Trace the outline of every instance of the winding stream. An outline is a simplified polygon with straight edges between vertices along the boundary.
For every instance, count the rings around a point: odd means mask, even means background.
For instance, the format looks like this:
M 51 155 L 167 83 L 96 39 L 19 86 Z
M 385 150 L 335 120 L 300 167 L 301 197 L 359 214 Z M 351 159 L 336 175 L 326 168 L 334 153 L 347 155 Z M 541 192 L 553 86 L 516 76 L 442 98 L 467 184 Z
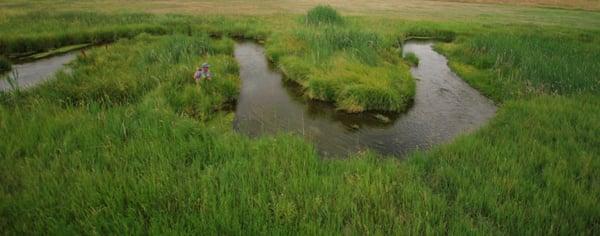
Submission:
M 17 75 L 17 83 L 20 88 L 23 88 L 35 85 L 43 81 L 52 77 L 56 72 L 64 67 L 64 65 L 75 59 L 79 51 L 72 52 L 48 58 L 26 63 L 14 65 L 12 71 L 8 72 L 7 76 L 11 76 Z M 11 90 L 10 84 L 6 80 L 2 79 L 0 82 L 0 91 Z
M 470 87 L 448 68 L 446 59 L 432 49 L 432 42 L 407 42 L 404 47 L 404 53 L 414 52 L 420 60 L 419 66 L 411 69 L 412 74 L 417 80 L 417 89 L 413 106 L 404 114 L 386 114 L 372 113 L 348 114 L 337 110 L 330 104 L 304 98 L 296 85 L 284 82 L 281 73 L 271 68 L 261 45 L 251 42 L 243 42 L 236 45 L 235 56 L 240 65 L 240 76 L 242 80 L 242 87 L 235 113 L 234 128 L 238 131 L 253 137 L 264 135 L 290 132 L 302 135 L 314 143 L 323 155 L 345 155 L 367 149 L 371 149 L 380 153 L 400 156 L 416 149 L 427 148 L 450 140 L 459 134 L 473 130 L 481 126 L 495 114 L 496 109 L 492 102 Z M 62 55 L 14 66 L 13 71 L 17 71 L 19 87 L 32 86 L 49 78 L 66 64 L 76 58 L 77 52 Z M 11 89 L 9 83 L 3 79 L 0 83 L 0 91 Z
M 492 102 L 459 78 L 447 65 L 447 59 L 433 50 L 431 42 L 406 42 L 403 53 L 414 52 L 420 60 L 419 66 L 411 69 L 412 74 L 417 80 L 416 94 L 413 106 L 404 114 L 380 114 L 372 113 L 348 114 L 338 111 L 330 104 L 303 99 L 295 85 L 284 82 L 280 73 L 270 68 L 261 45 L 250 42 L 236 44 L 235 56 L 240 66 L 240 76 L 242 80 L 242 87 L 235 113 L 234 128 L 238 131 L 253 137 L 284 132 L 298 133 L 313 142 L 323 155 L 345 155 L 366 149 L 371 149 L 380 153 L 400 156 L 414 150 L 427 148 L 433 145 L 446 142 L 458 135 L 478 128 L 495 114 L 496 108 Z

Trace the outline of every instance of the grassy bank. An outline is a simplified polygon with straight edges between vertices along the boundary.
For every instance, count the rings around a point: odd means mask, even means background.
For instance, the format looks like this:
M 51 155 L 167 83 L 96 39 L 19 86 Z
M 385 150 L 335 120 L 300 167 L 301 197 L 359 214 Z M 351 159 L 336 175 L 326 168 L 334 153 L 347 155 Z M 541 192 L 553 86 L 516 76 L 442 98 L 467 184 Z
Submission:
M 233 37 L 239 37 L 243 36 L 260 39 L 265 37 L 266 32 L 258 31 L 257 20 L 251 19 L 241 22 L 231 18 L 214 16 L 210 17 L 187 17 L 172 15 L 157 15 L 138 13 L 101 14 L 92 12 L 72 12 L 56 13 L 44 11 L 35 11 L 22 14 L 7 16 L 1 21 L 0 34 L 0 54 L 13 57 L 32 54 L 66 46 L 85 43 L 96 44 L 110 43 L 122 38 L 131 38 L 142 33 L 160 35 L 178 33 L 190 35 L 200 31 L 216 36 L 227 35 Z M 30 22 L 37 22 L 33 26 Z
M 70 45 L 85 43 L 103 43 L 115 41 L 120 38 L 131 37 L 143 32 L 158 34 L 163 34 L 167 32 L 167 28 L 158 26 L 152 22 L 157 17 L 147 14 L 109 15 L 103 15 L 95 13 L 74 13 L 55 14 L 41 11 L 10 17 L 5 21 L 0 31 L 3 36 L 0 40 L 0 53 L 7 55 L 15 55 L 39 52 L 54 48 Z M 39 22 L 32 25 L 31 22 Z
M 307 25 L 302 16 L 250 18 L 167 16 L 149 15 L 138 23 L 166 29 L 162 36 L 146 34 L 127 37 L 109 46 L 96 48 L 74 62 L 72 74 L 63 73 L 38 87 L 13 93 L 0 93 L 0 190 L 0 232 L 11 234 L 237 234 L 573 234 L 595 235 L 600 231 L 600 180 L 599 117 L 600 100 L 594 75 L 597 71 L 598 36 L 593 29 L 581 30 L 564 28 L 496 25 L 492 27 L 480 24 L 414 22 L 366 17 L 346 17 L 323 24 Z M 210 38 L 208 34 L 264 38 L 270 55 L 292 79 L 307 84 L 307 91 L 319 94 L 327 88 L 327 80 L 363 73 L 381 75 L 373 78 L 357 78 L 358 83 L 377 81 L 390 87 L 394 75 L 409 76 L 399 51 L 390 51 L 391 47 L 411 36 L 421 36 L 423 31 L 435 36 L 456 38 L 453 43 L 441 45 L 439 49 L 449 56 L 452 67 L 468 82 L 500 104 L 497 116 L 484 128 L 428 151 L 413 153 L 404 161 L 371 153 L 359 153 L 345 159 L 326 160 L 320 158 L 312 145 L 298 137 L 287 135 L 251 139 L 231 131 L 232 114 L 227 109 L 239 92 L 238 67 L 231 55 L 233 41 L 227 37 Z M 215 80 L 197 87 L 191 78 L 194 68 L 205 60 L 214 65 Z M 54 31 L 16 29 L 7 23 L 22 16 L 17 14 L 3 19 L 0 28 L 15 38 L 50 34 Z M 56 20 L 57 28 L 68 25 L 68 21 Z M 360 96 L 362 90 L 348 90 L 349 95 Z M 319 87 L 305 82 L 317 78 Z M 532 28 L 549 32 L 531 34 Z M 62 19 L 61 12 L 48 18 Z M 121 21 L 103 27 L 119 27 Z M 111 17 L 99 16 L 98 23 Z
M 455 43 L 439 45 L 438 49 L 452 58 L 450 66 L 468 82 L 488 96 L 499 102 L 510 99 L 529 98 L 545 94 L 575 95 L 580 94 L 599 94 L 600 84 L 597 76 L 600 72 L 600 61 L 595 58 L 600 58 L 600 31 L 568 31 L 561 33 L 550 33 L 540 28 L 530 28 L 526 30 L 517 28 L 509 33 L 495 30 L 468 37 L 461 38 Z
M 306 94 L 311 98 L 335 103 L 338 108 L 348 112 L 361 112 L 366 110 L 405 111 L 412 100 L 415 90 L 415 83 L 409 72 L 408 66 L 402 62 L 397 50 L 400 45 L 399 40 L 391 36 L 386 37 L 376 32 L 365 29 L 358 25 L 347 21 L 335 10 L 328 6 L 318 6 L 299 19 L 300 23 L 295 27 L 275 35 L 267 43 L 267 52 L 271 60 L 277 63 L 288 79 L 297 83 L 302 86 Z

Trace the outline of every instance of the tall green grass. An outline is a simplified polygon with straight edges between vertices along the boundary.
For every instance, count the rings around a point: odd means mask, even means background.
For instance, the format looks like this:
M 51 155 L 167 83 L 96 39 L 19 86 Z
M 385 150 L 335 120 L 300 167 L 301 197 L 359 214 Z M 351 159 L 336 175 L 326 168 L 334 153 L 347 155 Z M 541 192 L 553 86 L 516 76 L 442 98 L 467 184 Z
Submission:
M 593 234 L 597 229 L 599 178 L 594 171 L 600 164 L 595 156 L 600 155 L 594 130 L 598 130 L 598 97 L 577 98 L 544 96 L 530 101 L 509 102 L 491 124 L 474 135 L 462 137 L 452 144 L 414 155 L 406 162 L 380 158 L 371 153 L 364 153 L 342 160 L 321 160 L 312 146 L 297 137 L 283 135 L 255 140 L 231 132 L 231 116 L 211 112 L 212 120 L 180 112 L 185 107 L 171 101 L 189 89 L 196 89 L 190 74 L 174 69 L 162 74 L 157 85 L 147 87 L 138 98 L 119 105 L 107 107 L 96 100 L 87 100 L 82 104 L 59 104 L 51 97 L 31 94 L 18 104 L 0 105 L 0 133 L 2 137 L 0 148 L 0 215 L 2 232 L 22 233 L 79 234 L 94 232 L 101 234 L 182 233 L 238 234 L 243 233 L 303 234 L 372 233 L 384 234 L 471 233 Z M 208 44 L 193 37 L 177 35 L 159 37 L 143 36 L 120 42 L 108 49 L 99 48 L 89 56 L 110 61 L 114 49 L 130 49 L 119 53 L 141 58 L 139 62 L 159 68 L 170 66 L 191 72 L 198 61 L 209 60 L 217 64 L 216 57 L 226 61 L 227 50 L 201 57 L 192 50 Z M 234 65 L 215 68 L 216 78 L 209 84 L 203 84 L 198 96 L 191 96 L 184 104 L 195 103 L 205 107 L 212 107 L 203 101 L 211 91 L 226 95 L 230 87 L 215 83 L 236 70 Z M 78 60 L 74 69 L 84 80 L 112 83 L 103 79 L 101 70 L 87 70 L 98 64 Z M 36 90 L 54 90 L 60 83 L 55 81 Z M 209 48 L 216 48 L 228 42 L 208 41 Z M 155 49 L 154 54 L 143 54 L 149 46 Z M 137 74 L 135 67 L 123 74 Z
M 308 58 L 311 63 L 319 64 L 326 63 L 329 58 L 337 52 L 345 52 L 358 59 L 367 66 L 377 65 L 381 60 L 378 54 L 380 51 L 384 50 L 386 46 L 380 35 L 375 32 L 362 30 L 355 27 L 324 26 L 319 28 L 305 28 L 296 31 L 295 38 L 306 43 L 311 54 Z
M 309 76 L 306 91 L 310 97 L 326 101 L 335 101 L 337 106 L 349 112 L 360 112 L 366 110 L 380 110 L 403 111 L 407 109 L 415 92 L 415 84 L 409 72 L 408 66 L 401 64 L 390 64 L 386 63 L 379 66 L 366 66 L 358 60 L 352 60 L 342 54 L 331 58 L 331 63 L 315 74 Z
M 454 45 L 445 45 L 440 48 L 457 61 L 450 64 L 468 81 L 496 100 L 501 101 L 507 99 L 534 95 L 542 93 L 547 94 L 583 94 L 588 93 L 597 94 L 600 90 L 600 84 L 597 76 L 600 72 L 600 61 L 595 58 L 600 58 L 600 48 L 597 43 L 599 38 L 598 33 L 578 33 L 571 32 L 567 35 L 554 35 L 536 27 L 525 32 L 516 31 L 511 33 L 489 32 L 462 39 Z
M 271 60 L 278 64 L 280 69 L 286 74 L 287 78 L 299 84 L 304 88 L 305 94 L 311 98 L 335 103 L 338 108 L 347 112 L 361 112 L 366 110 L 405 111 L 408 107 L 414 95 L 415 86 L 407 66 L 403 65 L 393 42 L 377 32 L 365 29 L 353 24 L 332 24 L 330 19 L 339 17 L 335 11 L 329 7 L 317 6 L 307 13 L 306 18 L 318 23 L 312 23 L 308 26 L 301 25 L 287 31 L 275 34 L 267 43 L 267 51 Z
M 237 134 L 231 130 L 232 113 L 221 112 L 237 95 L 239 83 L 230 39 L 211 39 L 207 35 L 264 34 L 265 28 L 246 29 L 251 26 L 273 27 L 274 35 L 267 39 L 269 54 L 291 78 L 301 84 L 318 83 L 307 88 L 323 90 L 325 95 L 342 98 L 352 106 L 370 98 L 377 104 L 399 105 L 402 101 L 389 104 L 397 94 L 409 94 L 412 89 L 390 94 L 411 84 L 396 81 L 408 78 L 408 67 L 393 48 L 407 27 L 390 34 L 386 28 L 374 27 L 366 32 L 352 31 L 363 25 L 353 20 L 330 32 L 339 32 L 350 40 L 338 44 L 328 36 L 296 33 L 295 29 L 311 31 L 301 24 L 277 28 L 278 22 L 235 23 L 225 19 L 202 20 L 170 15 L 172 22 L 181 22 L 173 35 L 155 36 L 145 34 L 95 49 L 75 61 L 71 74 L 64 73 L 40 86 L 29 90 L 0 94 L 0 232 L 8 234 L 225 234 L 548 234 L 575 234 L 594 235 L 600 232 L 600 179 L 596 170 L 600 168 L 599 129 L 600 99 L 595 90 L 567 86 L 555 92 L 544 90 L 524 96 L 505 95 L 496 91 L 507 91 L 513 83 L 497 82 L 500 75 L 517 69 L 534 75 L 551 73 L 534 69 L 547 61 L 564 62 L 561 66 L 554 64 L 552 73 L 571 75 L 567 71 L 594 72 L 594 61 L 569 61 L 555 57 L 571 49 L 575 56 L 590 59 L 597 49 L 595 36 L 586 32 L 563 41 L 557 52 L 543 48 L 549 45 L 559 46 L 525 34 L 515 34 L 514 26 L 503 26 L 507 35 L 497 41 L 481 32 L 462 33 L 455 43 L 444 46 L 454 68 L 467 68 L 471 74 L 457 70 L 466 80 L 485 93 L 504 99 L 497 116 L 481 130 L 429 151 L 412 153 L 405 162 L 367 152 L 339 160 L 321 159 L 312 145 L 297 137 L 285 135 L 254 139 Z M 215 79 L 197 87 L 192 78 L 193 70 L 205 60 L 213 64 Z M 537 91 L 561 80 L 558 86 L 580 78 L 584 81 L 594 75 L 576 74 L 582 76 L 527 82 Z M 376 39 L 373 65 L 364 61 L 371 45 L 353 41 L 355 37 Z M 513 56 L 512 68 L 474 63 L 494 58 L 504 63 L 503 53 Z M 533 79 L 522 76 L 516 78 L 525 82 Z M 538 59 L 524 58 L 536 54 Z M 376 75 L 367 79 L 363 74 Z
M 158 35 L 177 33 L 191 35 L 200 32 L 214 36 L 243 37 L 258 39 L 265 39 L 267 32 L 256 19 L 250 19 L 243 21 L 222 17 L 196 17 L 172 15 L 157 15 L 138 13 L 101 14 L 92 12 L 60 12 L 56 13 L 44 11 L 37 11 L 19 15 L 10 16 L 0 23 L 0 54 L 17 56 L 30 54 L 64 46 L 85 43 L 99 44 L 113 42 L 122 38 L 132 38 L 142 33 Z M 35 25 L 30 22 L 37 22 Z
M 419 58 L 414 53 L 410 52 L 408 53 L 406 53 L 406 55 L 404 57 L 407 62 L 412 66 L 418 66 L 419 62 Z
M 24 91 L 13 96 L 9 94 L 4 96 L 4 104 L 22 103 L 26 101 L 40 99 L 64 106 L 72 106 L 83 105 L 91 103 L 106 107 L 122 105 L 137 102 L 150 91 L 160 86 L 166 89 L 182 89 L 170 92 L 177 95 L 185 89 L 174 85 L 178 83 L 194 84 L 192 76 L 196 68 L 205 61 L 218 63 L 215 69 L 215 73 L 218 77 L 211 86 L 224 86 L 228 88 L 228 93 L 213 96 L 221 99 L 214 99 L 210 102 L 202 101 L 206 105 L 215 108 L 231 102 L 236 99 L 238 79 L 233 77 L 237 72 L 237 67 L 231 56 L 219 56 L 233 54 L 233 43 L 229 38 L 214 42 L 205 33 L 193 36 L 175 35 L 167 37 L 154 37 L 144 33 L 132 40 L 125 39 L 114 45 L 96 48 L 87 53 L 85 57 L 79 56 L 73 69 L 70 73 L 58 73 L 56 78 L 33 89 Z M 205 86 L 197 91 L 203 94 L 209 91 L 210 87 Z M 190 97 L 183 102 L 193 104 L 197 97 Z
M 386 194 L 391 190 L 384 185 L 374 188 L 360 176 L 398 186 L 391 177 L 397 169 L 391 160 L 379 161 L 370 154 L 354 161 L 322 164 L 313 148 L 297 137 L 286 136 L 254 140 L 232 133 L 230 126 L 231 119 L 210 110 L 226 101 L 211 96 L 223 96 L 234 100 L 238 89 L 231 86 L 238 66 L 231 63 L 231 40 L 214 41 L 200 35 L 192 37 L 180 35 L 155 37 L 142 34 L 132 40 L 123 40 L 107 48 L 96 48 L 75 63 L 71 77 L 65 74 L 23 94 L 5 93 L 0 108 L 0 133 L 5 138 L 0 146 L 1 180 L 0 194 L 3 204 L 0 209 L 2 232 L 22 233 L 43 231 L 54 234 L 97 232 L 102 233 L 127 233 L 206 232 L 218 233 L 265 232 L 264 224 L 274 224 L 270 231 L 283 233 L 296 231 L 322 233 L 343 230 L 359 232 L 381 223 L 397 221 L 393 214 L 379 211 L 381 207 L 393 206 Z M 191 78 L 195 65 L 206 60 L 214 64 L 215 79 L 197 87 Z M 114 87 L 120 86 L 132 96 L 109 102 L 103 98 L 115 98 Z M 372 205 L 356 205 L 375 196 L 387 196 Z M 66 97 L 84 97 L 76 102 L 60 103 L 59 96 Z M 207 119 L 201 114 L 189 112 L 188 107 L 207 113 L 216 119 Z M 377 232 L 394 232 L 402 228 L 376 227 Z M 372 212 L 362 217 L 355 217 L 355 211 Z M 299 225 L 294 223 L 303 219 L 312 219 Z M 104 96 L 83 96 L 89 94 L 111 94 Z M 349 218 L 353 223 L 341 229 Z
M 598 136 L 600 113 L 596 112 L 600 106 L 600 97 L 596 95 L 572 96 L 558 96 L 542 95 L 530 100 L 507 100 L 491 123 L 475 134 L 458 138 L 451 144 L 437 148 L 429 152 L 413 155 L 408 164 L 417 169 L 426 185 L 451 211 L 443 214 L 446 219 L 448 232 L 492 234 L 499 231 L 508 234 L 579 234 L 594 235 L 600 228 L 596 222 L 600 219 L 600 187 L 600 176 L 593 171 L 600 168 L 600 149 Z
M 328 5 L 319 5 L 309 10 L 306 15 L 305 20 L 306 24 L 313 25 L 338 24 L 343 24 L 343 19 L 336 9 Z
M 80 12 L 55 13 L 41 12 L 33 12 L 22 15 L 11 16 L 3 23 L 3 27 L 0 27 L 0 53 L 5 55 L 38 52 L 67 45 L 86 43 L 98 43 L 113 42 L 120 38 L 131 38 L 143 32 L 155 34 L 164 34 L 169 30 L 156 23 L 158 17 L 147 14 L 123 14 L 107 15 L 88 12 L 84 13 Z M 31 22 L 38 22 L 32 25 Z
M 404 32 L 403 36 L 405 40 L 416 39 L 433 39 L 442 41 L 446 42 L 450 42 L 454 40 L 456 36 L 456 32 L 449 30 L 439 29 L 427 27 L 419 26 L 414 26 L 409 28 Z

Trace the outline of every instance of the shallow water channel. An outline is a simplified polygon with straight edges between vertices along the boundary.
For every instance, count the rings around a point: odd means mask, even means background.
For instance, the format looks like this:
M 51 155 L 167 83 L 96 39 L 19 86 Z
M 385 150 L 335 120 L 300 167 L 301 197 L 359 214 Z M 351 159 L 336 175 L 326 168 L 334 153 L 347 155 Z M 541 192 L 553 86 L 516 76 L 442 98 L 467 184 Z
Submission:
M 419 66 L 410 69 L 417 81 L 416 94 L 413 105 L 407 112 L 399 114 L 369 113 L 350 114 L 336 110 L 332 104 L 307 99 L 302 96 L 300 89 L 295 84 L 284 82 L 281 73 L 271 68 L 261 45 L 251 42 L 236 43 L 235 56 L 240 66 L 240 76 L 242 80 L 242 87 L 235 113 L 234 128 L 238 131 L 253 137 L 279 133 L 297 133 L 312 141 L 323 155 L 346 155 L 366 149 L 371 149 L 383 154 L 400 156 L 416 149 L 424 149 L 436 144 L 445 142 L 460 134 L 478 128 L 493 116 L 496 110 L 492 102 L 470 87 L 448 68 L 446 59 L 432 49 L 433 42 L 407 42 L 403 49 L 404 53 L 414 52 L 420 60 Z M 13 66 L 15 73 L 9 72 L 8 76 L 18 75 L 17 83 L 21 88 L 31 86 L 50 78 L 59 70 L 76 57 L 78 52 L 72 52 L 58 56 Z M 3 79 L 0 83 L 0 91 L 8 90 L 12 87 Z
M 398 114 L 363 113 L 357 114 L 349 114 L 336 110 L 331 104 L 313 101 L 303 98 L 295 85 L 283 81 L 281 73 L 271 68 L 266 58 L 263 47 L 253 42 L 243 42 L 236 45 L 235 56 L 240 65 L 240 76 L 242 80 L 242 88 L 237 106 L 234 127 L 237 131 L 253 137 L 269 134 L 290 132 L 300 134 L 314 143 L 322 155 L 345 155 L 366 149 L 371 149 L 383 154 L 400 156 L 416 149 L 424 149 L 450 140 L 459 134 L 473 130 L 481 126 L 495 114 L 496 108 L 492 102 L 459 78 L 447 65 L 447 60 L 432 49 L 433 42 L 407 42 L 403 49 L 404 53 L 414 52 L 420 60 L 419 66 L 410 69 L 417 82 L 416 94 L 413 106 L 406 113 Z
M 63 68 L 68 63 L 76 58 L 78 51 L 72 52 L 60 55 L 21 64 L 13 65 L 13 69 L 5 76 L 17 77 L 16 81 L 19 87 L 23 88 L 35 85 L 43 81 L 52 77 L 58 71 Z M 3 91 L 11 89 L 10 84 L 3 78 L 0 82 L 0 91 Z

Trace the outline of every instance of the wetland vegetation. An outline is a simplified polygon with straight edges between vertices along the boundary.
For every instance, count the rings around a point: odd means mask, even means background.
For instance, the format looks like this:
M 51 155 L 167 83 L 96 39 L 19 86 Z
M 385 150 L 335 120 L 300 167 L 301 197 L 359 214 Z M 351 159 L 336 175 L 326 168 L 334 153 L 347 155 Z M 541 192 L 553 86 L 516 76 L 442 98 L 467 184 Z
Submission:
M 498 22 L 482 16 L 479 23 L 463 19 L 414 19 L 373 14 L 346 15 L 326 6 L 289 16 L 277 14 L 236 15 L 229 13 L 204 15 L 156 14 L 135 12 L 97 13 L 85 3 L 53 11 L 39 11 L 46 7 L 54 10 L 53 2 L 8 1 L 0 4 L 0 53 L 9 60 L 76 44 L 112 43 L 91 50 L 74 60 L 69 73 L 59 72 L 55 78 L 30 89 L 0 93 L 0 232 L 11 234 L 367 234 L 575 234 L 594 235 L 600 233 L 600 135 L 600 100 L 598 75 L 600 71 L 600 15 L 594 11 L 524 8 L 525 16 L 516 14 L 512 22 Z M 240 95 L 239 67 L 233 56 L 234 37 L 263 41 L 271 61 L 310 98 L 327 101 L 348 112 L 371 110 L 406 111 L 416 88 L 409 66 L 415 59 L 402 59 L 401 46 L 409 38 L 433 38 L 446 42 L 436 44 L 436 49 L 448 57 L 450 66 L 461 78 L 499 105 L 497 115 L 483 128 L 427 150 L 415 151 L 400 159 L 369 151 L 356 153 L 344 158 L 322 158 L 312 144 L 291 133 L 255 138 L 233 132 L 231 108 Z M 196 86 L 191 76 L 196 67 L 204 60 L 212 63 L 215 80 Z M 554 21 L 555 13 L 571 16 L 562 23 Z M 530 13 L 540 22 L 521 22 Z M 483 11 L 494 14 L 489 8 L 496 5 L 481 5 Z

